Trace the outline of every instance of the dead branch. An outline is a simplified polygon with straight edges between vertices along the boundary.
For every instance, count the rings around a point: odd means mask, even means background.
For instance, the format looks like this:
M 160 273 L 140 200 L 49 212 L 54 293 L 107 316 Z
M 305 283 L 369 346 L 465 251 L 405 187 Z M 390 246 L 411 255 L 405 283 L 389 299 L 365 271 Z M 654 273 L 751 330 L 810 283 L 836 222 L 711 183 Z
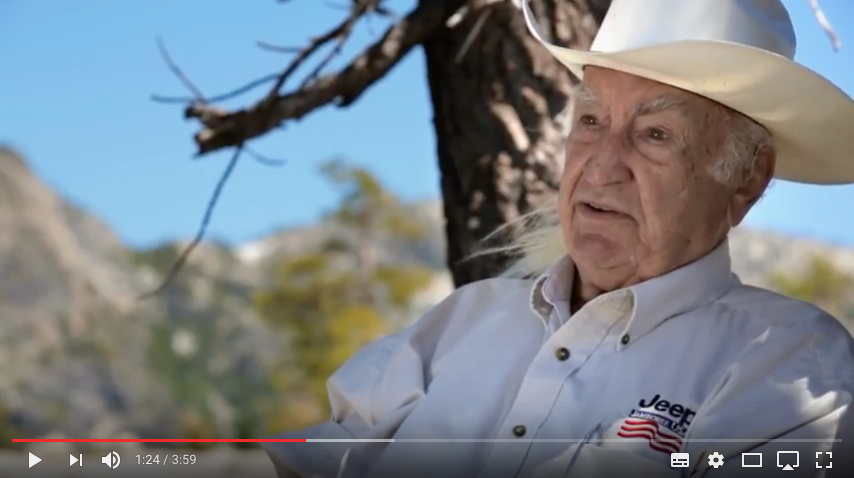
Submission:
M 236 147 L 225 169 L 221 175 L 209 200 L 200 225 L 192 241 L 186 246 L 158 286 L 152 290 L 144 293 L 138 297 L 136 301 L 142 301 L 160 294 L 174 279 L 186 263 L 192 253 L 204 239 L 215 209 L 226 183 L 231 176 L 244 150 L 253 159 L 264 164 L 277 166 L 284 163 L 281 161 L 270 159 L 245 147 L 244 143 L 239 143 Z M 162 57 L 170 70 L 194 96 L 190 101 L 200 104 L 206 104 L 212 99 L 207 99 L 201 91 L 183 71 L 172 58 L 162 40 L 158 38 L 157 43 Z M 219 99 L 235 96 L 261 84 L 278 78 L 277 74 L 268 79 L 262 78 L 224 95 L 219 95 Z M 152 96 L 156 99 L 162 97 Z
M 162 41 L 158 39 L 158 48 L 169 69 L 192 94 L 192 98 L 179 98 L 154 95 L 152 99 L 159 102 L 184 102 L 189 105 L 185 110 L 185 117 L 197 119 L 207 128 L 195 136 L 201 154 L 228 147 L 235 149 L 209 200 L 199 228 L 193 239 L 176 260 L 158 287 L 140 296 L 140 301 L 158 295 L 170 284 L 184 266 L 191 254 L 204 238 L 222 191 L 243 153 L 265 165 L 282 165 L 283 161 L 268 158 L 245 147 L 248 141 L 277 127 L 285 120 L 300 117 L 338 97 L 345 103 L 352 102 L 371 84 L 382 76 L 408 52 L 442 24 L 447 1 L 432 1 L 430 8 L 419 6 L 403 21 L 388 30 L 384 38 L 369 48 L 341 73 L 318 79 L 323 70 L 342 49 L 359 20 L 370 14 L 391 15 L 379 5 L 382 0 L 352 0 L 350 13 L 346 19 L 324 34 L 313 39 L 302 49 L 274 47 L 275 51 L 297 54 L 295 58 L 282 72 L 260 78 L 232 91 L 207 99 L 172 58 Z M 269 82 L 275 82 L 263 99 L 247 110 L 230 113 L 211 104 L 235 97 Z M 304 79 L 294 93 L 282 96 L 279 92 L 297 70 L 329 43 L 333 46 Z M 200 142 L 200 137 L 212 137 L 207 147 Z M 260 46 L 273 50 L 271 45 L 258 42 Z M 291 98 L 291 103 L 284 102 L 284 98 Z M 212 133 L 215 126 L 220 133 Z M 294 110 L 297 103 L 302 105 Z
M 204 238 L 210 223 L 213 213 L 226 182 L 230 177 L 240 157 L 244 147 L 240 145 L 236 147 L 234 152 L 218 182 L 208 203 L 201 223 L 195 236 L 188 246 L 184 249 L 165 276 L 158 287 L 141 295 L 137 300 L 140 301 L 153 297 L 161 293 L 174 279 L 183 267 L 191 254 Z
M 280 74 L 266 97 L 249 108 L 226 112 L 209 104 L 197 102 L 190 103 L 185 110 L 185 118 L 198 119 L 204 128 L 195 136 L 199 155 L 234 146 L 265 134 L 287 120 L 297 120 L 321 107 L 337 102 L 338 108 L 350 105 L 378 80 L 386 74 L 415 47 L 443 26 L 446 19 L 463 4 L 465 0 L 441 0 L 423 1 L 400 21 L 389 28 L 380 40 L 370 46 L 347 66 L 337 73 L 320 76 L 320 72 L 339 51 L 358 19 L 370 13 L 387 12 L 379 6 L 379 0 L 356 0 L 349 17 L 330 31 L 312 40 Z M 322 47 L 332 44 L 332 49 L 309 74 L 299 88 L 281 95 L 280 90 L 299 68 Z
M 299 51 L 296 57 L 291 63 L 278 77 L 275 85 L 270 91 L 268 98 L 277 96 L 281 88 L 294 73 L 311 57 L 322 47 L 333 41 L 336 41 L 336 46 L 321 62 L 319 69 L 325 66 L 340 50 L 342 44 L 348 39 L 353 27 L 363 15 L 367 12 L 371 5 L 381 0 L 363 0 L 356 3 L 351 14 L 342 22 L 337 26 L 326 33 L 311 40 L 307 46 Z
M 278 53 L 294 54 L 299 52 L 300 48 L 275 45 L 274 44 L 262 41 L 257 41 L 255 45 L 262 49 Z
M 282 159 L 271 158 L 267 156 L 263 155 L 244 145 L 243 149 L 245 154 L 254 160 L 258 162 L 267 166 L 276 167 L 283 166 L 286 161 Z
M 222 102 L 244 94 L 265 84 L 270 83 L 278 79 L 279 73 L 264 76 L 254 80 L 240 87 L 225 93 L 208 97 L 201 102 L 209 104 Z M 157 95 L 152 95 L 151 99 L 156 102 L 163 103 L 191 103 L 198 100 L 186 97 L 177 97 Z
M 194 96 L 196 101 L 204 102 L 205 100 L 200 90 L 186 75 L 183 71 L 174 61 L 165 46 L 161 38 L 157 37 L 157 45 L 162 58 L 170 70 Z

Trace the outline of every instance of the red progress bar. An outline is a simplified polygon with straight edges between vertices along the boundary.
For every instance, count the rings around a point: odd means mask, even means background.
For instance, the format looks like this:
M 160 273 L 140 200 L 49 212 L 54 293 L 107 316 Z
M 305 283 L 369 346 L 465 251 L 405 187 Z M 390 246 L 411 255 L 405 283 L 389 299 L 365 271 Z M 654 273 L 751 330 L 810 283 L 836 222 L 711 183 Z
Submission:
M 306 442 L 306 439 L 12 439 L 12 443 L 270 443 L 293 442 Z

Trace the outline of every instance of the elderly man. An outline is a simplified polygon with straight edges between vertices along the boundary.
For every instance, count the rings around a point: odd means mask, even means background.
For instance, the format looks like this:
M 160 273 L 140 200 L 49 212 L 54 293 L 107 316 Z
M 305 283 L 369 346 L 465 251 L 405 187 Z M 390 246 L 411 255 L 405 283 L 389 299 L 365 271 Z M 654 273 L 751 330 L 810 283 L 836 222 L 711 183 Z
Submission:
M 785 471 L 790 476 L 819 476 L 833 461 L 830 448 L 853 450 L 854 436 L 842 437 L 840 425 L 854 395 L 854 340 L 838 321 L 816 307 L 741 283 L 731 270 L 726 237 L 761 197 L 773 177 L 818 184 L 854 182 L 854 102 L 830 83 L 792 61 L 796 41 L 789 16 L 778 0 L 614 0 L 590 53 L 548 45 L 525 5 L 524 12 L 534 36 L 582 80 L 574 94 L 564 173 L 556 206 L 534 214 L 511 248 L 524 254 L 510 274 L 534 279 L 502 277 L 461 287 L 410 328 L 366 346 L 329 379 L 333 415 L 330 421 L 286 437 L 327 440 L 315 443 L 277 443 L 266 446 L 280 476 L 466 478 L 650 476 L 754 476 Z

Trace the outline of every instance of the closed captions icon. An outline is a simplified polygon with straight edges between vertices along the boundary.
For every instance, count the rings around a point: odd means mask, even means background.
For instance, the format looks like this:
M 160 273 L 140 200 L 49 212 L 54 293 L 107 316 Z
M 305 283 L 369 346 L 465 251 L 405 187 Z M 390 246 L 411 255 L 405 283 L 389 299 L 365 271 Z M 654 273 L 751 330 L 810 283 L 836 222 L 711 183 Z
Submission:
M 114 469 L 119 466 L 121 461 L 120 457 L 118 453 L 113 451 L 102 457 L 102 463 L 107 465 L 109 468 Z
M 689 453 L 671 453 L 671 467 L 678 468 L 685 468 L 689 467 L 689 463 L 690 457 Z

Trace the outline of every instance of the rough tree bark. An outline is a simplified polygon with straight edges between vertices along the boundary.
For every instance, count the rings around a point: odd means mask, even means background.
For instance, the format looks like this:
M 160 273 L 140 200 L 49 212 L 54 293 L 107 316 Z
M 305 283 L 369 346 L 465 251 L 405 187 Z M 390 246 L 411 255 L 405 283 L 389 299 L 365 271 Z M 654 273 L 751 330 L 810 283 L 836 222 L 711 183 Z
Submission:
M 447 261 L 456 287 L 495 275 L 507 265 L 508 257 L 489 256 L 470 258 L 486 235 L 544 201 L 555 192 L 563 159 L 562 125 L 555 119 L 566 108 L 573 79 L 567 70 L 550 56 L 528 33 L 522 14 L 510 3 L 479 0 L 468 3 L 470 9 L 461 22 L 434 34 L 424 44 L 432 102 L 446 223 Z M 591 0 L 532 0 L 531 6 L 545 31 L 559 44 L 579 48 L 588 48 L 610 2 Z

